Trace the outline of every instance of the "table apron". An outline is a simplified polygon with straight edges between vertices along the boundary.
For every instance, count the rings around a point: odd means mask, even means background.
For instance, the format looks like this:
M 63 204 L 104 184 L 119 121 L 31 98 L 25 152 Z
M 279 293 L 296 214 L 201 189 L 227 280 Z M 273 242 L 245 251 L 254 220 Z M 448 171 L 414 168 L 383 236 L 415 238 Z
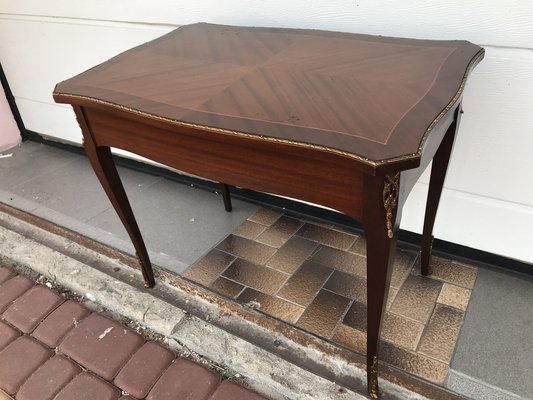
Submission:
M 123 149 L 184 172 L 235 186 L 289 197 L 310 202 L 332 208 L 360 221 L 362 217 L 363 174 L 357 161 L 344 156 L 309 147 L 304 147 L 182 126 L 153 121 L 140 120 L 131 116 L 83 106 L 83 114 L 90 132 L 84 132 L 85 140 L 93 140 L 96 146 L 103 146 Z

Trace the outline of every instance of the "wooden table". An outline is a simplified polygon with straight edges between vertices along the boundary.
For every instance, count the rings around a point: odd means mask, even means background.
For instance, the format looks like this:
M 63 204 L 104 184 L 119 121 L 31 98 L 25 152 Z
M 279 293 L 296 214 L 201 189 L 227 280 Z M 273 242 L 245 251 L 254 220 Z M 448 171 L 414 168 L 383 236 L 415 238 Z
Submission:
M 58 84 L 54 92 L 56 102 L 72 104 L 83 133 L 85 149 L 98 178 L 133 241 L 147 286 L 154 286 L 151 264 L 139 230 L 111 156 L 110 147 L 121 148 L 183 171 L 228 184 L 291 197 L 331 207 L 363 223 L 367 242 L 368 315 L 367 366 L 368 391 L 373 398 L 378 396 L 377 369 L 378 342 L 388 291 L 402 206 L 421 173 L 433 160 L 422 242 L 422 273 L 428 274 L 434 221 L 450 155 L 462 111 L 460 102 L 468 73 L 483 57 L 484 49 L 465 41 L 428 41 L 310 30 L 235 27 L 206 24 L 195 24 L 182 27 L 160 38 L 125 52 L 73 78 Z

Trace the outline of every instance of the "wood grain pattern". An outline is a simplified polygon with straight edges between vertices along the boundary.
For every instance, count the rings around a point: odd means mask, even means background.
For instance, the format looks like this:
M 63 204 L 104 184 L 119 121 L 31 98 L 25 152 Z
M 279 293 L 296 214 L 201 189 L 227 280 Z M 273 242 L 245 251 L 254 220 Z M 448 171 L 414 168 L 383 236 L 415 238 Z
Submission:
M 358 220 L 361 216 L 362 173 L 353 167 L 353 160 L 322 152 L 319 160 L 315 150 L 230 136 L 225 137 L 213 132 L 174 127 L 148 120 L 131 120 L 127 112 L 113 114 L 100 110 L 85 108 L 84 113 L 89 123 L 93 137 L 97 146 L 114 147 L 137 153 L 168 166 L 210 179 L 232 185 L 296 198 L 324 205 L 339 210 Z
M 419 158 L 423 141 L 431 124 L 455 99 L 471 62 L 482 56 L 482 49 L 467 42 L 449 41 L 425 41 L 308 30 L 233 27 L 207 24 L 195 24 L 182 27 L 156 40 L 121 54 L 105 63 L 58 85 L 54 94 L 56 101 L 83 104 L 82 99 L 107 102 L 120 107 L 139 111 L 176 122 L 255 135 L 260 138 L 277 139 L 331 150 L 358 157 L 371 163 L 406 158 Z

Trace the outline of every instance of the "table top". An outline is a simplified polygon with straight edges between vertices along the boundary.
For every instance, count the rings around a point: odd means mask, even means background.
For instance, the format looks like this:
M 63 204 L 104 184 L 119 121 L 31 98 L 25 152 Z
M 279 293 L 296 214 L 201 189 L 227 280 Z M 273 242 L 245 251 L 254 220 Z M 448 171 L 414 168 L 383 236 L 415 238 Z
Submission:
M 223 26 L 201 23 L 181 27 L 160 38 L 125 52 L 73 78 L 58 84 L 54 92 L 56 101 L 82 105 L 98 103 L 180 125 L 308 147 L 341 154 L 374 166 L 420 157 L 425 139 L 435 124 L 460 99 L 468 73 L 483 57 L 484 49 L 465 41 L 431 41 L 312 30 Z

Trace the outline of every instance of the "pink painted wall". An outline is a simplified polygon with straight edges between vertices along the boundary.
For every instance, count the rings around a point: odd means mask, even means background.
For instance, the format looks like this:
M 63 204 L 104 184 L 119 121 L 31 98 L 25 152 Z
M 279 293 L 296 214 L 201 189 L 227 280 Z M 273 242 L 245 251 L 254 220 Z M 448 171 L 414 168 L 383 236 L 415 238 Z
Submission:
M 21 139 L 21 135 L 8 103 L 2 86 L 0 84 L 0 152 L 8 149 L 15 146 L 20 143 Z

